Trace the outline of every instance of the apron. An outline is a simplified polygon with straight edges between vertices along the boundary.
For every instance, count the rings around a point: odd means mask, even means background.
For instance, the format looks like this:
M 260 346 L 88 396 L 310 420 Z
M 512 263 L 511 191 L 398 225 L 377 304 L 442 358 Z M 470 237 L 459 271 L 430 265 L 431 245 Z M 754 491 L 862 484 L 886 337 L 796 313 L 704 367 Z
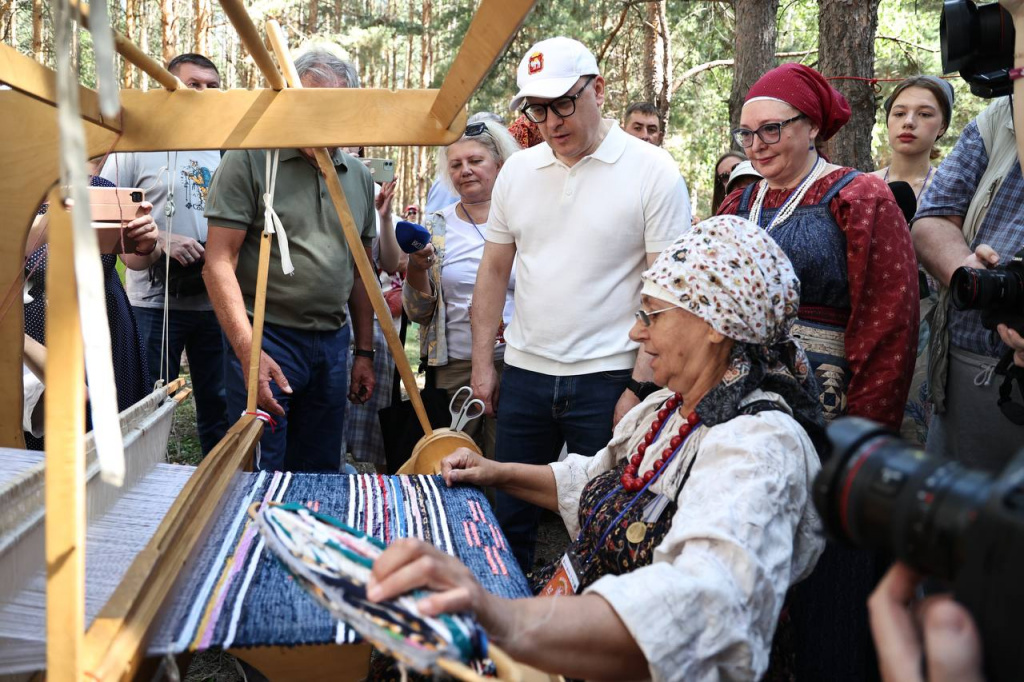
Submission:
M 798 206 L 788 220 L 772 230 L 770 234 L 788 256 L 801 283 L 801 304 L 791 333 L 806 352 L 820 389 L 819 397 L 827 423 L 846 413 L 850 373 L 845 351 L 845 333 L 850 313 L 849 289 L 846 252 L 846 238 L 829 207 L 830 202 L 860 173 L 852 170 L 835 182 L 818 203 Z M 749 219 L 753 196 L 759 183 L 755 183 L 744 190 L 737 213 L 738 217 Z M 762 228 L 768 226 L 779 209 L 763 209 L 760 218 Z

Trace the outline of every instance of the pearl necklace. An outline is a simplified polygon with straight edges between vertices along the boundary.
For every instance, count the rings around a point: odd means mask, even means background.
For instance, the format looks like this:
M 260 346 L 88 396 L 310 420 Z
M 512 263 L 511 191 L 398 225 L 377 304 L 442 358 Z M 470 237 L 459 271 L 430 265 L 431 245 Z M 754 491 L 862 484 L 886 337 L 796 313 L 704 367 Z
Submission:
M 827 164 L 819 155 L 811 170 L 791 196 L 786 201 L 778 211 L 766 228 L 766 232 L 771 232 L 774 228 L 784 223 L 799 206 L 810 187 L 824 174 Z M 766 179 L 761 185 L 750 211 L 750 220 L 760 226 L 760 221 L 764 200 L 768 190 L 768 183 Z

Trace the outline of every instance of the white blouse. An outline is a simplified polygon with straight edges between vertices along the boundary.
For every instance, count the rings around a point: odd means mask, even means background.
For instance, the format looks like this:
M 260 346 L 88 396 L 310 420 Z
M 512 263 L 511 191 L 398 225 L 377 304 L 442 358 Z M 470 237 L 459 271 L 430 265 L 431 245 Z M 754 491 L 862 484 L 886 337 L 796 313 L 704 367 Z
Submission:
M 786 410 L 739 416 L 718 426 L 697 428 L 651 490 L 674 498 L 688 465 L 696 457 L 688 482 L 681 491 L 670 528 L 655 552 L 652 564 L 621 576 L 604 576 L 586 590 L 600 595 L 612 606 L 646 656 L 652 680 L 757 680 L 766 672 L 775 627 L 789 586 L 809 575 L 824 547 L 820 521 L 811 501 L 811 483 L 820 466 L 817 453 L 804 430 Z M 633 454 L 670 391 L 662 389 L 629 412 L 617 426 L 609 445 L 591 458 L 574 454 L 553 465 L 560 513 L 572 538 L 579 533 L 578 505 L 585 484 Z M 675 414 L 648 450 L 639 472 L 648 471 L 685 418 Z M 744 403 L 768 399 L 786 406 L 779 395 L 755 390 Z

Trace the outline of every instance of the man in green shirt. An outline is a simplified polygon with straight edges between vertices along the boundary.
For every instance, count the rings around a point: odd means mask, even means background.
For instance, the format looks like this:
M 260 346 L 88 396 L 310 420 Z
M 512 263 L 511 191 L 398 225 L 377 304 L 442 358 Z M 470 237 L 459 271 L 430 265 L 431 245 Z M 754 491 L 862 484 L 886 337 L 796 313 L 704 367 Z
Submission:
M 341 224 L 310 149 L 280 150 L 272 203 L 286 234 L 274 237 L 267 288 L 266 315 L 259 378 L 258 406 L 273 416 L 273 426 L 264 432 L 257 464 L 259 469 L 286 471 L 340 471 L 346 393 L 353 402 L 366 402 L 373 392 L 372 308 L 343 235 Z M 227 151 L 213 179 L 205 212 L 209 225 L 204 280 L 231 353 L 225 353 L 225 380 L 229 413 L 234 420 L 245 410 L 246 378 L 252 340 L 252 319 L 261 235 L 264 230 L 267 150 Z M 329 151 L 366 250 L 376 234 L 373 183 L 367 167 L 336 147 Z M 324 50 L 310 50 L 295 61 L 304 87 L 359 87 L 354 67 Z M 349 304 L 356 349 L 349 386 L 346 368 L 350 342 L 345 307 Z M 282 259 L 285 236 L 290 259 Z M 295 272 L 284 274 L 291 260 Z

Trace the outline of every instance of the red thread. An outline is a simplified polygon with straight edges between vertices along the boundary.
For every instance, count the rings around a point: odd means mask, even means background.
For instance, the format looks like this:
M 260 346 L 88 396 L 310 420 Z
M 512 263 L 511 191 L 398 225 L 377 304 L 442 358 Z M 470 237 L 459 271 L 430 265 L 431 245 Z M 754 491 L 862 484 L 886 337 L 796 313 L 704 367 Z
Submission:
M 274 419 L 269 413 L 261 410 L 254 411 L 247 411 L 242 414 L 245 415 L 250 415 L 270 425 L 273 433 L 276 429 L 277 422 Z

